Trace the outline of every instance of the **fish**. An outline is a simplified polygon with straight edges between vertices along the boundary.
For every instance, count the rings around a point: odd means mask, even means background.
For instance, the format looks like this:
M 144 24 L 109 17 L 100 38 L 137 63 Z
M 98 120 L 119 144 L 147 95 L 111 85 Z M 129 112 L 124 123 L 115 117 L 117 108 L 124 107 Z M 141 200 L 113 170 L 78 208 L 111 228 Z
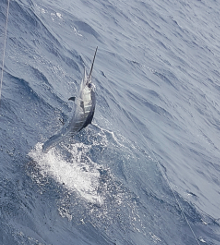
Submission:
M 88 126 L 92 122 L 94 115 L 96 103 L 95 85 L 92 82 L 92 73 L 96 55 L 98 48 L 98 46 L 95 51 L 95 52 L 90 70 L 89 75 L 87 75 L 86 68 L 85 66 L 84 71 L 84 75 L 79 88 L 78 95 L 75 97 L 70 97 L 69 100 L 74 102 L 74 106 L 75 110 L 74 109 L 73 114 L 69 122 L 64 125 L 60 132 L 56 134 L 51 137 L 43 144 L 42 149 L 43 152 L 46 153 L 52 148 L 54 147 L 65 139 L 65 138 L 73 136 L 84 128 Z

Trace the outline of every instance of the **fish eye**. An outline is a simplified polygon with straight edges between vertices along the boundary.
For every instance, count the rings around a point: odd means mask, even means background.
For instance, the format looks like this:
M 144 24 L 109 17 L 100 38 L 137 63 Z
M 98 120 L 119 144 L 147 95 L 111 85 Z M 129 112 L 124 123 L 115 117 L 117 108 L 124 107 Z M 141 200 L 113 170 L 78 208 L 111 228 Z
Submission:
M 96 88 L 94 84 L 92 83 L 90 83 L 86 86 L 89 86 L 87 87 L 94 91 L 96 90 Z

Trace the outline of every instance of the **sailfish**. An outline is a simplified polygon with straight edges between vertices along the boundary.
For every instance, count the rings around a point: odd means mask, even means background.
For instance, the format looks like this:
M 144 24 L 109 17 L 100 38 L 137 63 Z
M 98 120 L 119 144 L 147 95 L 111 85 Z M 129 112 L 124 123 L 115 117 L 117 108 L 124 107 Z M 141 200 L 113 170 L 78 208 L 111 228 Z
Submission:
M 73 136 L 91 123 L 94 115 L 96 102 L 95 90 L 95 86 L 92 82 L 91 77 L 93 69 L 95 59 L 98 47 L 97 47 L 94 55 L 89 75 L 87 75 L 86 68 L 84 68 L 84 75 L 80 85 L 79 91 L 77 96 L 75 97 L 70 97 L 69 99 L 70 101 L 74 101 L 75 105 L 75 109 L 72 117 L 66 125 L 64 125 L 60 132 L 56 134 L 51 137 L 44 143 L 42 147 L 42 151 L 46 153 L 47 152 L 53 147 L 64 140 L 66 137 Z

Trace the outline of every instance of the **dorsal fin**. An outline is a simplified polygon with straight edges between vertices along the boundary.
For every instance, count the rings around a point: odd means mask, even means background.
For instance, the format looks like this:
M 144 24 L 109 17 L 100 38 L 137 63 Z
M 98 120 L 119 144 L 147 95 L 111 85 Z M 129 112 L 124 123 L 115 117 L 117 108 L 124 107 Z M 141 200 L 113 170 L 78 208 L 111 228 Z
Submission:
M 88 82 L 90 80 L 92 72 L 95 59 L 98 47 L 99 46 L 97 46 L 94 56 L 93 60 L 90 71 L 88 79 Z
M 75 101 L 76 97 L 71 97 L 67 100 L 70 100 Z

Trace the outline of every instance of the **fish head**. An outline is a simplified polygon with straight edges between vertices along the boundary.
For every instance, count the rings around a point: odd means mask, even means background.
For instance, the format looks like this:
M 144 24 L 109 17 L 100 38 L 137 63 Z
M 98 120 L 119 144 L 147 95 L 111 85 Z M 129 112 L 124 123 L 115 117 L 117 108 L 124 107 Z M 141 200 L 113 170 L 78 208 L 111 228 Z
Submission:
M 84 68 L 84 76 L 81 83 L 80 89 L 80 93 L 86 89 L 86 90 L 95 92 L 95 86 L 92 82 L 91 78 L 91 74 L 90 76 L 87 75 L 86 68 Z
M 86 68 L 85 66 L 84 71 L 84 76 L 81 83 L 80 89 L 80 93 L 85 89 L 87 89 L 91 91 L 95 92 L 95 86 L 92 82 L 91 77 L 93 69 L 95 59 L 98 47 L 97 47 L 95 52 L 93 60 L 90 71 L 89 75 L 87 75 Z

